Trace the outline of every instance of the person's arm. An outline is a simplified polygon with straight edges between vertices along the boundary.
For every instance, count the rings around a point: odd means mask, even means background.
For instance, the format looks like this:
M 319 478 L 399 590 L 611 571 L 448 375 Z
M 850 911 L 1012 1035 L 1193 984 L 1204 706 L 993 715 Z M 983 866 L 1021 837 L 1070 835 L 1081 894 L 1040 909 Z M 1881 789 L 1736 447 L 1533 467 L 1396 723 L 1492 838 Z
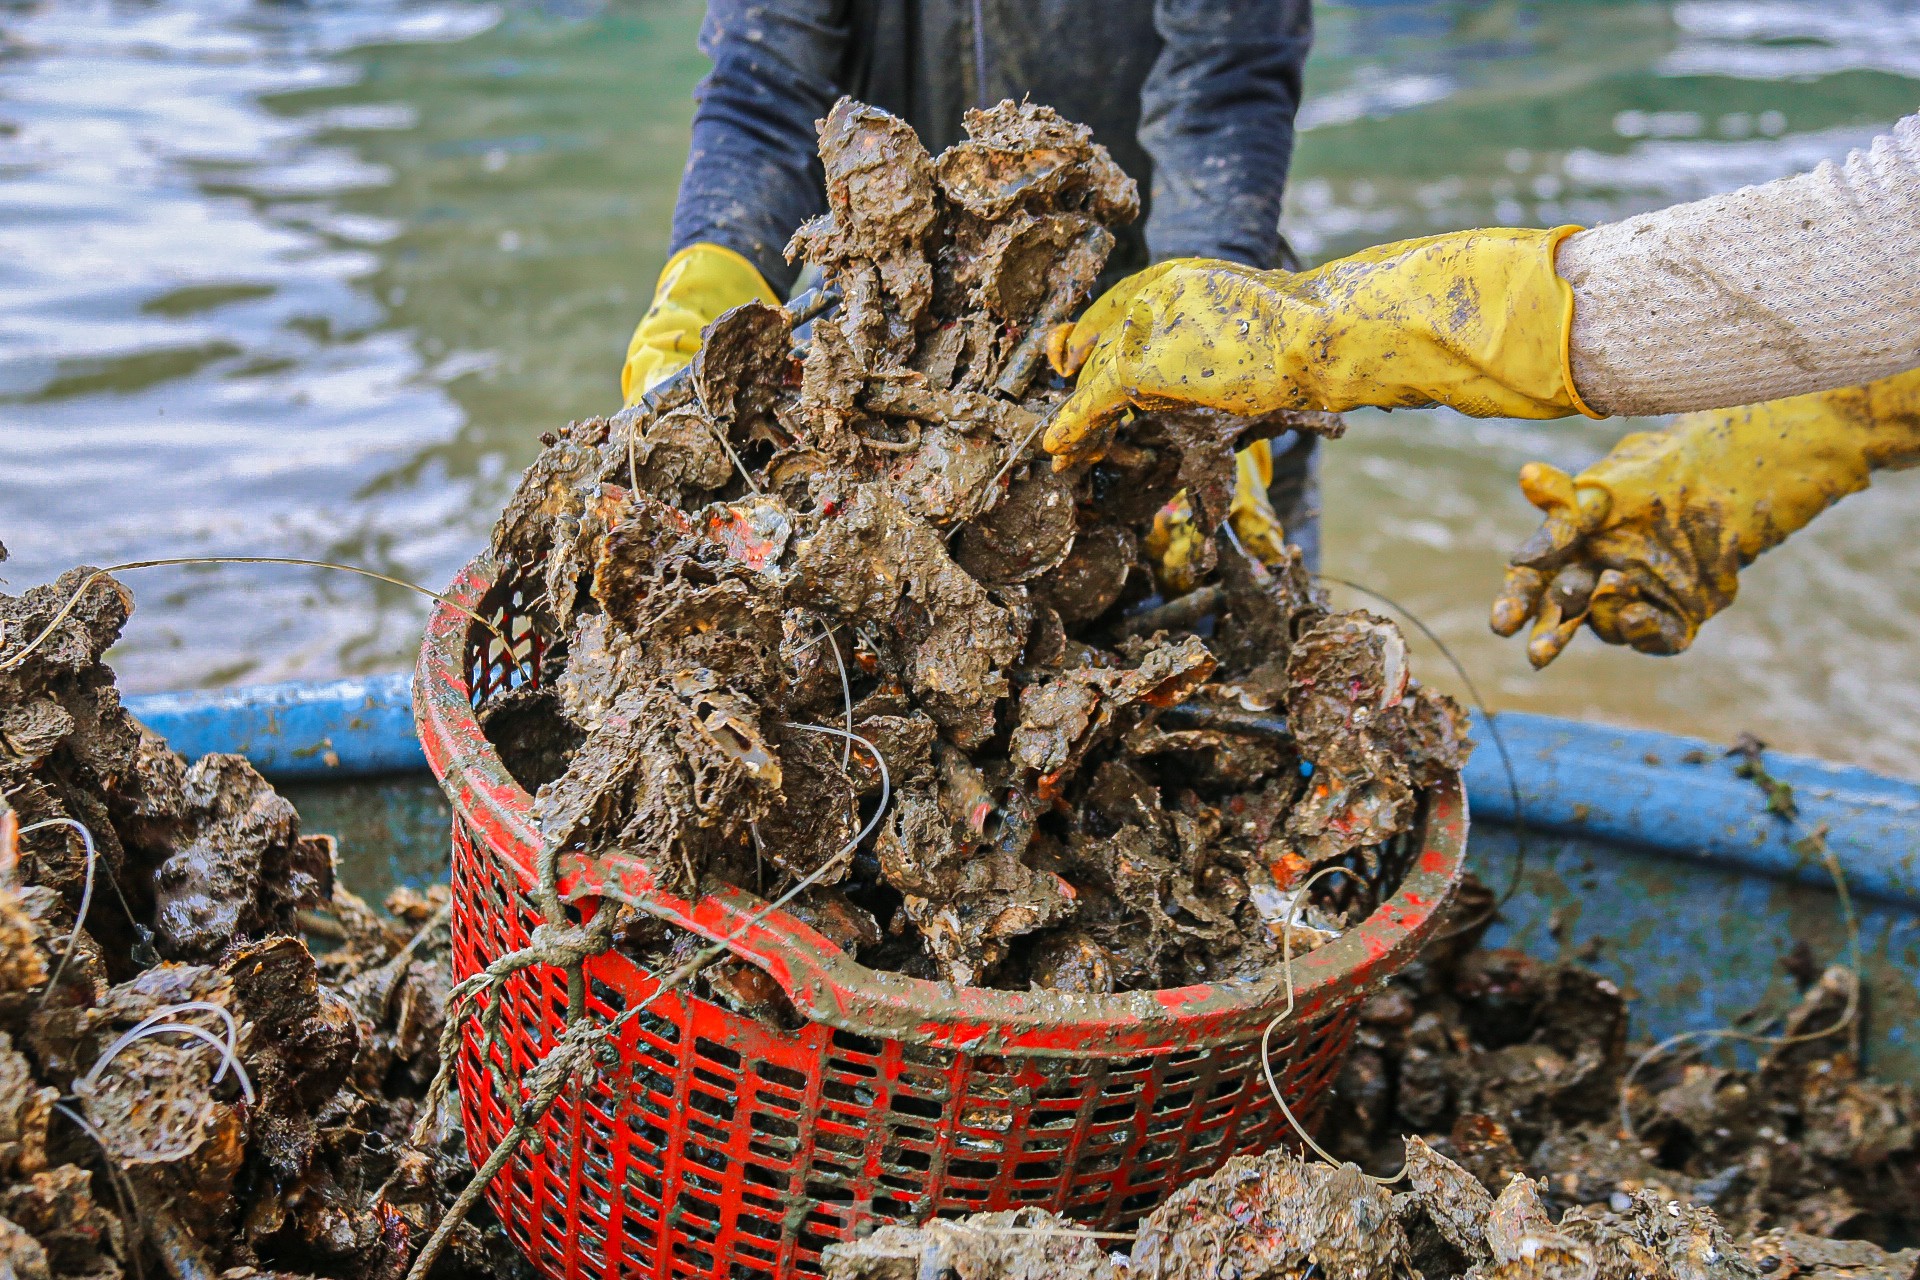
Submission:
M 1544 418 L 1608 412 L 1657 413 L 1732 405 L 1858 385 L 1920 364 L 1920 117 L 1909 117 L 1865 152 L 1802 175 L 1591 230 L 1484 229 L 1383 245 L 1299 274 L 1253 271 L 1219 260 L 1173 262 L 1137 291 L 1086 360 L 1078 385 L 1049 428 L 1045 446 L 1064 464 L 1098 456 L 1128 408 L 1193 404 L 1247 414 L 1294 408 L 1450 406 L 1469 415 Z
M 816 121 L 826 116 L 841 93 L 838 79 L 848 38 L 846 0 L 710 0 L 698 47 L 713 61 L 713 69 L 698 88 L 689 154 L 674 213 L 671 242 L 675 253 L 697 243 L 717 244 L 740 254 L 782 295 L 791 289 L 798 270 L 785 261 L 784 250 L 795 229 L 825 208 L 824 179 L 817 153 Z
M 1601 460 L 1575 477 L 1545 463 L 1531 462 L 1521 471 L 1522 492 L 1547 516 L 1532 538 L 1514 554 L 1490 623 L 1498 634 L 1511 635 L 1533 620 L 1527 655 L 1537 668 L 1551 661 L 1586 623 L 1601 639 L 1651 653 L 1672 654 L 1689 648 L 1703 622 L 1735 601 L 1739 571 L 1796 532 L 1834 503 L 1868 487 L 1873 472 L 1920 466 L 1920 369 L 1857 388 L 1811 394 L 1743 408 L 1696 413 L 1679 419 L 1667 431 L 1629 435 Z
M 710 0 L 698 47 L 713 61 L 713 70 L 699 86 L 690 150 L 674 213 L 671 256 L 658 280 L 651 304 L 632 334 L 620 377 L 623 402 L 631 404 L 693 359 L 704 328 L 733 307 L 755 300 L 776 304 L 791 288 L 798 271 L 784 259 L 784 247 L 802 222 L 825 209 L 814 121 L 826 115 L 839 95 L 836 79 L 847 41 L 846 0 Z
M 1147 237 L 1153 260 L 1186 257 L 1220 258 L 1258 267 L 1278 266 L 1281 201 L 1294 141 L 1294 123 L 1311 36 L 1310 0 L 1156 0 L 1155 26 L 1165 44 L 1141 91 L 1140 141 L 1154 163 Z
M 1867 383 L 1920 365 L 1920 116 L 1912 115 L 1839 164 L 1823 163 L 1810 172 L 1639 216 L 1576 234 L 1560 245 L 1556 267 L 1575 294 L 1569 347 L 1571 375 L 1586 403 L 1604 414 L 1643 415 L 1728 407 Z

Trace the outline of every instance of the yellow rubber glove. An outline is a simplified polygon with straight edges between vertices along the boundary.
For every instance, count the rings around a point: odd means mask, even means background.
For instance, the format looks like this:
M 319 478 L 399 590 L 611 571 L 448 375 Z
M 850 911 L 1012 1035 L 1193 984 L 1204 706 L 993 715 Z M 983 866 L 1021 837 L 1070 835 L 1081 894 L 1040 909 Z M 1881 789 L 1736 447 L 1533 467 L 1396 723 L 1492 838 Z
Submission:
M 1574 389 L 1567 362 L 1573 291 L 1554 271 L 1554 249 L 1575 227 L 1547 231 L 1502 229 L 1469 231 L 1385 245 L 1300 273 L 1265 271 L 1204 259 L 1172 260 L 1133 277 L 1095 307 L 1107 306 L 1073 394 L 1059 408 L 1043 442 L 1058 468 L 1099 458 L 1129 409 L 1200 405 L 1252 417 L 1283 409 L 1343 410 L 1367 405 L 1391 408 L 1446 404 L 1470 415 L 1548 418 L 1588 412 Z M 1078 327 L 1051 344 L 1061 365 L 1071 364 Z
M 1920 369 L 1859 388 L 1815 394 L 1733 410 L 1686 415 L 1664 432 L 1627 435 L 1605 458 L 1575 477 L 1544 463 L 1528 463 L 1520 475 L 1522 490 L 1547 519 L 1515 556 L 1490 621 L 1497 634 L 1512 635 L 1532 618 L 1528 657 L 1536 668 L 1553 660 L 1585 622 L 1602 640 L 1661 655 L 1685 651 L 1706 619 L 1730 605 L 1738 592 L 1737 572 L 1843 497 L 1867 488 L 1871 471 L 1920 466 Z
M 663 268 L 650 306 L 633 333 L 621 373 L 622 401 L 630 406 L 660 382 L 688 364 L 699 349 L 701 331 L 727 311 L 755 300 L 778 306 L 781 301 L 752 263 L 735 251 L 714 243 L 695 243 L 674 254 Z
M 1283 558 L 1285 534 L 1268 494 L 1273 480 L 1270 441 L 1260 439 L 1236 454 L 1236 482 L 1228 518 L 1242 546 L 1269 566 Z M 1181 263 L 1177 260 L 1158 264 L 1115 283 L 1074 322 L 1060 325 L 1049 336 L 1048 357 L 1056 372 L 1070 377 L 1082 366 L 1105 333 L 1121 320 L 1139 291 Z M 1205 563 L 1206 537 L 1193 522 L 1191 506 L 1184 489 L 1159 512 L 1145 540 L 1145 549 L 1156 570 L 1156 578 L 1167 597 L 1182 595 L 1194 588 Z
M 1284 555 L 1285 533 L 1271 502 L 1272 465 L 1269 442 L 1261 439 L 1236 454 L 1236 485 L 1227 518 L 1242 547 L 1268 565 L 1278 564 Z M 1205 551 L 1208 539 L 1194 523 L 1188 495 L 1183 490 L 1157 513 L 1143 546 L 1155 568 L 1155 576 L 1165 597 L 1172 598 L 1193 590 L 1209 563 Z

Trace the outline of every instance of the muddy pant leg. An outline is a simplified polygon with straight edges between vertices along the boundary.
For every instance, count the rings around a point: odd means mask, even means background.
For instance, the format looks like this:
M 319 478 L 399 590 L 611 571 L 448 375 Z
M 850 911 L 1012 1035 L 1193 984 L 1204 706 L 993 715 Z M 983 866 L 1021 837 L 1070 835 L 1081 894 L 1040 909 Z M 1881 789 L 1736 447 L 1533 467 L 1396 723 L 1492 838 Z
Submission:
M 1269 490 L 1270 501 L 1285 533 L 1287 542 L 1301 548 L 1309 572 L 1319 572 L 1321 562 L 1320 538 L 1319 437 L 1310 434 L 1288 432 L 1271 440 L 1272 480 Z

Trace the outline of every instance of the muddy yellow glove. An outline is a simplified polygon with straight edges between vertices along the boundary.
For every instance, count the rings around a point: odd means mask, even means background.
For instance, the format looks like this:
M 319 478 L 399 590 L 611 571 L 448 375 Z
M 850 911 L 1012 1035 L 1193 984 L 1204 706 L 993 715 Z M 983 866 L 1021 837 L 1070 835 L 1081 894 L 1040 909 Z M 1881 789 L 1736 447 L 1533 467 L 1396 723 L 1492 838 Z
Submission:
M 713 243 L 694 243 L 671 257 L 659 277 L 652 303 L 632 335 L 621 375 L 622 402 L 632 404 L 664 379 L 688 364 L 699 350 L 701 331 L 727 311 L 756 299 L 777 306 L 780 300 L 758 271 L 743 255 Z
M 1057 412 L 1043 442 L 1060 467 L 1099 458 L 1129 409 L 1198 405 L 1252 417 L 1284 409 L 1342 410 L 1367 405 L 1391 408 L 1446 404 L 1471 415 L 1549 418 L 1587 411 L 1574 391 L 1566 362 L 1573 292 L 1554 272 L 1554 248 L 1577 227 L 1549 231 L 1495 229 L 1463 232 L 1385 245 L 1300 273 L 1262 271 L 1213 260 L 1173 260 L 1141 273 L 1099 301 L 1080 325 L 1051 344 L 1060 368 L 1083 359 L 1077 388 Z M 1074 338 L 1094 319 L 1100 320 L 1091 349 Z
M 1236 454 L 1236 484 L 1227 519 L 1241 546 L 1269 566 L 1284 558 L 1285 534 L 1268 494 L 1272 481 L 1270 441 L 1259 440 Z M 1207 537 L 1193 522 L 1191 505 L 1184 489 L 1157 514 L 1144 544 L 1162 591 L 1169 599 L 1194 589 L 1209 563 L 1206 555 Z
M 1229 521 L 1242 546 L 1266 563 L 1275 564 L 1283 555 L 1284 531 L 1271 504 L 1272 465 L 1269 440 L 1258 440 L 1236 455 L 1236 487 L 1229 511 Z M 1075 322 L 1058 326 L 1049 336 L 1048 359 L 1063 377 L 1078 371 L 1105 333 L 1119 322 L 1142 289 L 1188 259 L 1158 264 L 1121 280 L 1096 299 Z M 1163 592 L 1171 597 L 1191 591 L 1205 565 L 1206 537 L 1193 522 L 1191 506 L 1183 490 L 1159 512 L 1144 544 Z
M 1734 410 L 1687 415 L 1663 432 L 1628 435 L 1610 454 L 1575 478 L 1547 464 L 1529 463 L 1521 473 L 1522 490 L 1547 519 L 1515 556 L 1490 621 L 1497 634 L 1512 635 L 1533 618 L 1528 657 L 1537 668 L 1555 658 L 1585 622 L 1604 640 L 1650 653 L 1673 654 L 1689 647 L 1702 623 L 1736 599 L 1738 572 L 1841 498 L 1867 488 L 1871 471 L 1920 465 L 1920 369 L 1864 387 L 1805 396 Z

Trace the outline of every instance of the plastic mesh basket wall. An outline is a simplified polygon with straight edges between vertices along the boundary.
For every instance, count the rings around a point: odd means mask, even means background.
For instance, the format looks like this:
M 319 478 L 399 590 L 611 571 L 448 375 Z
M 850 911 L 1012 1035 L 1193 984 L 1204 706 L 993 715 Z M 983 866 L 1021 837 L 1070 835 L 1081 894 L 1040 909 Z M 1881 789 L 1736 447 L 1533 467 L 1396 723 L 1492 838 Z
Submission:
M 772 1277 L 818 1274 L 821 1249 L 870 1223 L 1039 1205 L 1100 1228 L 1127 1228 L 1179 1185 L 1282 1138 L 1286 1126 L 1260 1075 L 1259 1034 L 1287 1000 L 1277 974 L 1271 980 L 1096 998 L 951 988 L 862 969 L 781 911 L 749 940 L 811 1022 L 789 1035 L 679 990 L 624 1024 L 597 1077 L 570 1088 L 488 1192 L 507 1229 L 546 1276 L 575 1278 Z M 454 952 L 457 979 L 526 944 L 539 917 L 529 897 L 537 848 L 528 795 L 510 778 L 480 731 L 472 707 L 503 682 L 538 678 L 545 643 L 521 614 L 519 590 L 480 561 L 452 587 L 449 599 L 499 621 L 514 651 L 451 606 L 436 611 L 423 649 L 414 702 L 427 755 L 453 802 Z M 1459 876 L 1467 819 L 1458 780 L 1429 795 L 1417 838 L 1380 862 L 1367 922 L 1294 963 L 1295 1014 L 1272 1037 L 1274 1071 L 1297 1114 L 1310 1124 L 1345 1056 L 1363 996 L 1417 952 Z M 501 1140 L 521 1099 L 501 1094 L 558 1041 L 567 1004 L 564 975 L 540 966 L 502 984 L 504 1059 L 484 1064 L 476 1030 L 464 1036 L 457 1069 L 468 1140 L 477 1163 Z M 654 994 L 655 979 L 619 953 L 587 962 L 589 1012 L 609 1022 Z M 573 867 L 574 887 L 592 883 L 595 867 Z

